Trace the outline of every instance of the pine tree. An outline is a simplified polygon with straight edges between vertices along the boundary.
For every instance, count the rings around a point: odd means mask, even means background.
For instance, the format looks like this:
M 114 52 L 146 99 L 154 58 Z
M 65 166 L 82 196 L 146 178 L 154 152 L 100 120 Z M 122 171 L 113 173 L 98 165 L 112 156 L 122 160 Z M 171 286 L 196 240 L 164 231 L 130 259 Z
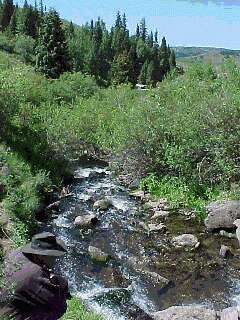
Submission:
M 1 28 L 2 31 L 6 30 L 10 23 L 12 15 L 14 11 L 14 9 L 13 0 L 4 0 L 3 2 L 2 13 L 0 22 Z
M 145 42 L 147 38 L 147 33 L 146 22 L 144 18 L 143 18 L 140 23 L 140 33 L 141 39 Z
M 75 37 L 74 36 L 75 29 L 72 21 L 71 21 L 68 28 L 68 34 L 69 38 Z
M 139 39 L 140 37 L 140 28 L 138 24 L 137 23 L 136 32 L 136 38 Z
M 169 58 L 170 66 L 171 69 L 176 68 L 176 58 L 175 51 L 173 50 L 171 50 L 170 59 Z
M 10 21 L 9 28 L 10 31 L 12 35 L 15 35 L 17 30 L 17 21 L 16 8 L 15 8 Z
M 148 60 L 146 60 L 143 65 L 138 79 L 140 84 L 144 84 L 144 86 L 147 82 L 148 72 L 148 67 L 149 63 Z
M 36 52 L 37 53 L 36 60 L 36 69 L 41 72 L 42 72 L 48 77 L 53 78 L 57 78 L 64 72 L 69 70 L 68 53 L 68 48 L 66 42 L 65 36 L 61 20 L 58 13 L 54 10 L 50 10 L 46 16 L 43 24 L 41 27 L 41 33 L 38 46 Z
M 165 37 L 163 37 L 160 49 L 160 63 L 161 71 L 162 75 L 160 80 L 162 80 L 167 73 L 168 73 L 170 69 L 169 58 L 169 54 L 167 44 Z
M 112 64 L 112 71 L 111 69 L 112 77 L 112 82 L 115 84 L 120 84 L 129 82 L 130 70 L 131 67 L 129 57 L 126 51 L 117 56 L 116 55 Z
M 148 64 L 146 74 L 146 84 L 151 85 L 155 84 L 154 83 L 154 68 L 155 68 L 153 60 L 152 62 L 151 60 Z

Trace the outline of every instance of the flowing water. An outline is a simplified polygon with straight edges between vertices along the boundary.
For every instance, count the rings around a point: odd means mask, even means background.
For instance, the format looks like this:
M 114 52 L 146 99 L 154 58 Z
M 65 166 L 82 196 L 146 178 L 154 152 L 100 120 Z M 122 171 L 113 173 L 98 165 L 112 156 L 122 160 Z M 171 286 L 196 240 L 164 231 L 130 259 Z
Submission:
M 45 230 L 51 230 L 67 244 L 70 252 L 58 263 L 58 269 L 69 281 L 72 293 L 80 298 L 92 309 L 104 315 L 105 319 L 147 319 L 147 314 L 167 308 L 173 305 L 190 304 L 201 304 L 218 309 L 239 303 L 240 291 L 240 283 L 238 269 L 240 265 L 237 257 L 227 261 L 219 259 L 218 254 L 220 244 L 224 243 L 229 245 L 236 246 L 235 240 L 225 240 L 213 235 L 206 235 L 202 227 L 178 216 L 173 215 L 166 224 L 168 233 L 148 233 L 142 227 L 140 222 L 149 222 L 149 213 L 142 209 L 141 204 L 131 197 L 126 189 L 119 185 L 109 170 L 99 166 L 90 165 L 77 169 L 75 173 L 76 178 L 70 189 L 72 195 L 62 200 L 59 215 Z M 194 233 L 201 238 L 202 248 L 196 252 L 181 252 L 175 250 L 171 245 L 171 236 L 183 233 Z M 77 216 L 93 213 L 97 214 L 100 222 L 94 227 L 88 230 L 84 230 L 74 227 L 74 221 Z M 105 264 L 98 264 L 92 261 L 88 253 L 89 245 L 97 247 L 111 256 L 111 260 Z M 93 208 L 94 202 L 105 197 L 111 198 L 114 206 L 103 212 L 96 212 Z M 166 277 L 170 282 L 164 285 L 156 280 L 156 274 Z

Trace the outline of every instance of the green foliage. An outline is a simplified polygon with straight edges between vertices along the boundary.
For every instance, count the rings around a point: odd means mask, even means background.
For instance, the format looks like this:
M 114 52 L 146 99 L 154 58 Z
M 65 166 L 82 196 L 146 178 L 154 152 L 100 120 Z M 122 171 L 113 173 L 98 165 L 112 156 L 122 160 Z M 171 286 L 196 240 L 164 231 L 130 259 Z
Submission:
M 217 197 L 233 197 L 239 193 L 239 144 L 240 136 L 239 107 L 240 71 L 232 61 L 227 61 L 222 68 L 222 73 L 217 76 L 214 69 L 208 65 L 194 65 L 181 77 L 176 77 L 174 72 L 162 82 L 158 88 L 150 90 L 145 93 L 140 93 L 125 85 L 117 88 L 111 87 L 107 89 L 97 90 L 94 80 L 79 73 L 74 74 L 68 73 L 55 80 L 48 80 L 21 64 L 11 69 L 11 73 L 3 69 L 0 75 L 0 79 L 3 84 L 1 110 L 5 110 L 7 118 L 5 140 L 38 169 L 43 168 L 55 174 L 57 167 L 61 173 L 66 160 L 83 154 L 89 146 L 114 154 L 125 153 L 129 159 L 133 158 L 141 165 L 141 160 L 146 159 L 143 172 L 153 172 L 157 182 L 156 194 L 166 194 L 175 205 L 194 207 L 202 214 L 203 205 L 208 201 Z M 231 187 L 234 183 L 237 187 L 233 194 Z M 9 103 L 7 108 L 4 103 L 7 99 Z M 146 183 L 147 188 L 151 188 L 151 183 Z M 137 170 L 142 171 L 141 166 Z
M 61 20 L 58 14 L 55 10 L 51 10 L 46 16 L 42 25 L 41 26 L 40 37 L 38 46 L 36 50 L 37 55 L 36 58 L 36 69 L 44 74 L 48 77 L 53 78 L 58 78 L 64 72 L 69 70 L 68 51 L 67 45 L 63 28 Z
M 3 6 L 0 19 L 0 27 L 2 31 L 6 30 L 10 23 L 12 15 L 14 11 L 14 9 L 13 0 L 4 0 L 3 2 Z
M 102 318 L 102 317 L 95 315 L 87 311 L 86 309 L 81 302 L 76 298 L 71 299 L 68 304 L 68 309 L 66 314 L 60 319 L 65 320 L 101 320 Z
M 19 156 L 3 145 L 0 145 L 0 169 L 0 185 L 3 186 L 4 191 L 2 204 L 5 211 L 11 218 L 11 232 L 10 236 L 16 246 L 20 245 L 26 241 L 36 226 L 34 215 L 34 213 L 39 204 L 41 194 L 48 187 L 50 182 L 47 175 L 42 170 L 35 174 L 32 174 L 30 166 Z
M 28 62 L 32 62 L 34 60 L 33 55 L 34 57 L 35 47 L 35 42 L 32 37 L 29 36 L 19 35 L 16 40 L 15 47 L 15 53 L 19 55 L 22 61 L 28 63 Z
M 15 44 L 14 40 L 10 39 L 9 38 L 9 37 L 2 33 L 0 33 L 0 50 L 3 50 L 9 53 L 13 53 L 14 52 L 14 48 Z

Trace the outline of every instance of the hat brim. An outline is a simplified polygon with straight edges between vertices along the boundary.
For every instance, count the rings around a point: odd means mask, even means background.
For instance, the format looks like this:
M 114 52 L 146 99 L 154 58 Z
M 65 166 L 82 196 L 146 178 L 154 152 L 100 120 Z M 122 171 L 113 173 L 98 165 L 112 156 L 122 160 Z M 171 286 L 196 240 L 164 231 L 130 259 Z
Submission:
M 47 256 L 58 257 L 62 256 L 67 253 L 67 248 L 63 241 L 58 239 L 56 240 L 57 244 L 61 247 L 61 250 L 46 250 L 36 249 L 32 248 L 31 243 L 26 245 L 27 246 L 22 247 L 21 252 L 22 250 L 22 253 L 32 254 L 36 255 Z

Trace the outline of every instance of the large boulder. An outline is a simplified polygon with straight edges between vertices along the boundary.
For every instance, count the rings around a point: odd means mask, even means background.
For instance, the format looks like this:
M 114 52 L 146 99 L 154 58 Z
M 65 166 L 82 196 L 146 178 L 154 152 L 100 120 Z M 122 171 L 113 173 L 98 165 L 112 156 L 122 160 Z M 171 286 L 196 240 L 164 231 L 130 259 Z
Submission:
M 110 255 L 104 252 L 100 249 L 96 247 L 92 246 L 89 246 L 88 251 L 89 254 L 92 260 L 99 263 L 104 263 L 108 262 L 109 258 L 110 260 Z
M 75 221 L 74 222 L 74 226 L 76 227 L 85 228 L 90 227 L 94 225 L 98 222 L 98 217 L 97 219 L 96 215 L 92 214 L 87 214 L 89 215 L 81 216 L 76 217 Z
M 190 248 L 195 248 L 199 247 L 200 244 L 197 237 L 191 234 L 184 234 L 173 238 L 172 241 L 173 245 L 177 248 L 183 248 L 181 247 Z
M 94 203 L 93 208 L 96 210 L 108 210 L 111 206 L 112 208 L 113 204 L 111 200 L 112 199 L 106 198 L 99 200 Z
M 152 317 L 156 320 L 194 320 L 198 319 L 205 320 L 215 320 L 217 319 L 217 315 L 215 311 L 214 310 L 210 310 L 200 306 L 175 306 L 177 307 L 172 307 L 166 310 L 154 313 Z
M 240 218 L 240 201 L 227 201 L 223 202 L 216 202 L 212 203 L 206 208 L 208 215 L 208 216 L 205 220 L 205 226 L 206 226 L 208 230 L 212 230 L 222 228 L 234 228 L 234 221 Z

